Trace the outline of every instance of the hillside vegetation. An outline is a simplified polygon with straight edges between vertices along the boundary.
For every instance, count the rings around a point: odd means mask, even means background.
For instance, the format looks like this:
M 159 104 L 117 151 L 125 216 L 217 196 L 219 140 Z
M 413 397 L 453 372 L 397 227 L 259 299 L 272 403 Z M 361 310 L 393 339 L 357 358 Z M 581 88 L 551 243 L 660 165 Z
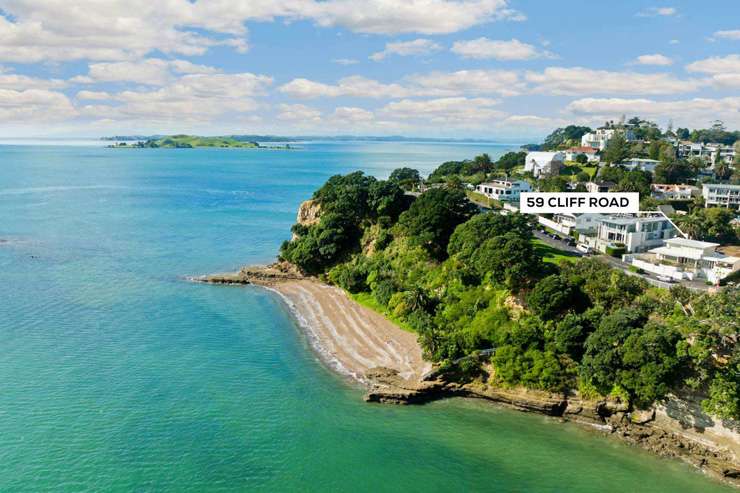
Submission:
M 704 409 L 724 418 L 740 418 L 740 349 L 737 344 L 740 292 L 736 288 L 713 295 L 692 293 L 680 287 L 669 290 L 650 288 L 640 279 L 612 269 L 594 258 L 553 264 L 543 262 L 539 247 L 533 242 L 531 216 L 482 213 L 466 199 L 464 191 L 453 184 L 428 190 L 415 199 L 404 194 L 397 179 L 382 181 L 357 172 L 333 177 L 312 196 L 320 211 L 317 223 L 293 225 L 294 238 L 282 245 L 280 256 L 307 273 L 322 277 L 417 332 L 426 357 L 450 369 L 453 360 L 488 348 L 497 349 L 491 359 L 494 372 L 488 377 L 503 386 L 515 385 L 560 392 L 579 390 L 584 396 L 615 395 L 636 407 L 645 407 L 673 392 L 693 391 L 705 396 Z M 482 370 L 476 359 L 466 359 L 456 371 L 474 379 Z M 407 179 L 408 171 L 391 176 Z

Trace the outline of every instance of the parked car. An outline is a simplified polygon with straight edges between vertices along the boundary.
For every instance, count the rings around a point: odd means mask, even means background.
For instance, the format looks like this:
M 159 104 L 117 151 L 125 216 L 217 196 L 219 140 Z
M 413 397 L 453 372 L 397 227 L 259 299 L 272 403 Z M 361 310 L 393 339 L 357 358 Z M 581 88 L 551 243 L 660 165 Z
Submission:
M 576 245 L 576 241 L 571 238 L 569 238 L 565 240 L 565 241 L 567 245 L 572 247 Z
M 591 249 L 588 245 L 582 244 L 577 244 L 576 246 L 576 250 L 577 250 L 585 254 L 586 254 L 590 253 Z
M 676 281 L 672 278 L 667 276 L 660 275 L 657 275 L 656 278 L 660 281 L 667 283 L 673 283 Z

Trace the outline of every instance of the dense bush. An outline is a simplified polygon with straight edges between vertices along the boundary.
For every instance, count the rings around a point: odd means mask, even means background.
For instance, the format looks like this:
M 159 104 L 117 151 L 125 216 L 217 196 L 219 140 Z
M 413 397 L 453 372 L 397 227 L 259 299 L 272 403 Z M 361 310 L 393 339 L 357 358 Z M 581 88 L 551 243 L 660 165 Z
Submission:
M 740 331 L 740 289 L 733 288 L 714 294 L 692 292 L 679 286 L 666 290 L 649 287 L 643 279 L 616 270 L 595 258 L 583 258 L 571 263 L 544 264 L 532 246 L 532 224 L 527 216 L 478 213 L 459 188 L 435 188 L 424 193 L 409 207 L 398 185 L 355 174 L 333 178 L 313 196 L 322 205 L 319 223 L 293 226 L 298 239 L 284 244 L 281 255 L 307 271 L 326 275 L 329 281 L 353 293 L 370 293 L 384 311 L 417 332 L 425 356 L 450 368 L 453 361 L 482 349 L 493 348 L 491 381 L 503 385 L 517 385 L 557 392 L 577 389 L 590 398 L 616 394 L 639 408 L 685 388 L 704 396 L 703 409 L 722 418 L 740 419 L 740 352 L 736 336 Z M 467 358 L 455 375 L 476 376 L 478 358 Z M 722 235 L 720 216 L 706 230 Z M 641 175 L 628 175 L 638 181 Z

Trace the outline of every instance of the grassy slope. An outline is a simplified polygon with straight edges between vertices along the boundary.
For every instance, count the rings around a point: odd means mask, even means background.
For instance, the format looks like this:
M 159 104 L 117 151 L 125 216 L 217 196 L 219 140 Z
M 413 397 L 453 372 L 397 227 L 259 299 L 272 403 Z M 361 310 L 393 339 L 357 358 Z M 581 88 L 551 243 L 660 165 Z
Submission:
M 348 293 L 351 298 L 360 304 L 382 315 L 402 329 L 409 332 L 415 332 L 410 325 L 396 318 L 377 302 L 371 293 L 367 292 L 353 294 Z

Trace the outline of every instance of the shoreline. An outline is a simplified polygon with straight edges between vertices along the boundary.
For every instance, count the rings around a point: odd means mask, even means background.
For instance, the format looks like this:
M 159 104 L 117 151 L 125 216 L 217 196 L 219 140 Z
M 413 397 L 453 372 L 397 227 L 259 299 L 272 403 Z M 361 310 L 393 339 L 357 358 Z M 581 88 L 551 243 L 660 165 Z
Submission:
M 235 273 L 216 274 L 192 279 L 199 282 L 234 285 L 252 284 L 273 291 L 288 308 L 297 324 L 306 335 L 312 348 L 328 368 L 367 388 L 365 402 L 400 404 L 420 404 L 450 397 L 477 398 L 515 410 L 546 415 L 564 422 L 572 422 L 647 450 L 659 456 L 680 459 L 721 482 L 740 488 L 740 443 L 735 430 L 713 422 L 711 426 L 701 425 L 700 409 L 692 403 L 676 398 L 650 410 L 630 412 L 626 405 L 614 400 L 585 400 L 572 395 L 562 395 L 522 388 L 500 388 L 487 379 L 493 368 L 483 365 L 487 371 L 482 379 L 464 383 L 451 381 L 430 371 L 433 365 L 422 360 L 416 336 L 397 327 L 383 316 L 351 299 L 344 291 L 303 275 L 285 264 L 274 264 L 266 267 L 246 267 Z M 383 327 L 384 338 L 376 338 L 376 323 Z M 399 339 L 403 341 L 394 351 L 382 346 L 399 344 Z M 410 362 L 404 351 L 415 353 Z

